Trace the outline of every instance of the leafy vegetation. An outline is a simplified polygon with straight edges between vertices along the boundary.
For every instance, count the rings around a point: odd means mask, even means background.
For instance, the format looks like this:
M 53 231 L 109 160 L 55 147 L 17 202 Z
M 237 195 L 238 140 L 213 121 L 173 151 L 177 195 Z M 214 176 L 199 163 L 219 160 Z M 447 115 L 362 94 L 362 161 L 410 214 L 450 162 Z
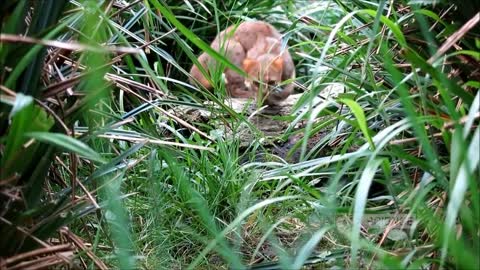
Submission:
M 480 172 L 480 107 L 479 36 L 480 7 L 476 2 L 396 1 L 269 1 L 110 1 L 8 0 L 1 3 L 0 64 L 0 269 L 63 267 L 97 269 L 225 269 L 299 269 L 303 267 L 396 269 L 441 268 L 478 269 L 480 214 L 479 186 Z M 267 20 L 281 31 L 297 66 L 298 100 L 290 115 L 272 118 L 289 122 L 282 135 L 268 136 L 243 112 L 239 113 L 224 104 L 225 92 L 220 71 L 212 78 L 217 88 L 213 93 L 188 84 L 188 70 L 201 51 L 207 51 L 224 66 L 232 65 L 225 57 L 212 51 L 207 44 L 226 26 L 250 19 Z M 332 85 L 343 90 L 336 96 L 324 96 Z M 252 135 L 245 142 L 244 133 Z

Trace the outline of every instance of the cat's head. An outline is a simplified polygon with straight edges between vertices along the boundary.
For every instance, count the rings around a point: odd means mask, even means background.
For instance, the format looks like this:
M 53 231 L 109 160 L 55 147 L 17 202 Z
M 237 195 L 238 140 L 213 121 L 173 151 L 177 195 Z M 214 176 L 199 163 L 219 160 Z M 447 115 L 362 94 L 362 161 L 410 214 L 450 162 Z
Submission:
M 282 77 L 284 61 L 282 57 L 278 55 L 269 54 L 265 54 L 260 56 L 256 59 L 246 58 L 243 62 L 243 67 L 244 71 L 249 75 L 245 80 L 245 85 L 252 90 L 256 92 L 261 91 L 262 96 L 266 96 L 273 91 L 282 91 L 279 89 L 279 85 L 282 81 Z

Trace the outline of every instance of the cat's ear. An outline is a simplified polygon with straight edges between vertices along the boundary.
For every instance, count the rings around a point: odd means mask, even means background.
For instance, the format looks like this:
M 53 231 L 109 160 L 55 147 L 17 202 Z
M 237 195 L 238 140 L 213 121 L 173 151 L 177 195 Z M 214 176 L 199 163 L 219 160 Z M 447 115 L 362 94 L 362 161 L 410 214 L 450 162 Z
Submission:
M 250 72 L 252 68 L 258 64 L 258 61 L 250 58 L 246 58 L 245 60 L 244 58 L 242 65 L 244 70 L 248 73 Z
M 276 58 L 272 63 L 272 67 L 276 70 L 280 71 L 283 70 L 283 59 L 280 57 Z

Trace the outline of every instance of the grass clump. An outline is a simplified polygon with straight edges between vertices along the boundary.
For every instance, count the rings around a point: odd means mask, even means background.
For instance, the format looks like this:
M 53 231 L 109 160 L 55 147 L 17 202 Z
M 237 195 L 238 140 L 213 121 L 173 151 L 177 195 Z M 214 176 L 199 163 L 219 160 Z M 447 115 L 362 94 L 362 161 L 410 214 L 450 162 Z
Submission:
M 479 199 L 478 195 L 480 128 L 478 20 L 474 3 L 430 3 L 426 1 L 162 1 L 43 1 L 36 3 L 18 0 L 2 4 L 2 33 L 0 46 L 0 166 L 1 216 L 0 265 L 8 270 L 35 265 L 38 269 L 56 266 L 88 268 L 203 269 L 299 269 L 303 267 L 376 268 L 478 268 Z M 290 115 L 272 117 L 287 122 L 281 133 L 266 135 L 247 113 L 237 113 L 223 103 L 225 93 L 218 78 L 212 78 L 220 87 L 213 93 L 188 84 L 188 70 L 200 51 L 206 51 L 227 67 L 229 60 L 210 51 L 208 44 L 226 26 L 250 19 L 266 20 L 282 32 L 296 65 L 298 99 Z M 330 89 L 340 90 L 335 96 L 326 95 Z

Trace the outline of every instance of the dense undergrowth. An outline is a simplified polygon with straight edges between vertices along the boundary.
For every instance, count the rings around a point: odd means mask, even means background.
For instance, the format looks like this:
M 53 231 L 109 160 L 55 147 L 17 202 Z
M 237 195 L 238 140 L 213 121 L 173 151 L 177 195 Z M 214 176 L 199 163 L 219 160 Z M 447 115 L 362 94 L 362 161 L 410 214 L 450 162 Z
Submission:
M 0 67 L 0 269 L 63 267 L 97 269 L 207 269 L 240 268 L 265 269 L 298 269 L 307 264 L 322 268 L 423 269 L 449 268 L 478 269 L 480 215 L 479 184 L 480 113 L 479 6 L 473 1 L 324 1 L 48 1 L 8 0 L 1 3 Z M 248 115 L 236 113 L 223 103 L 225 92 L 219 76 L 214 79 L 218 88 L 212 93 L 188 84 L 188 69 L 217 33 L 229 25 L 250 19 L 267 20 L 283 33 L 297 68 L 297 92 L 302 95 L 290 116 L 283 117 L 290 125 L 280 137 L 268 137 L 248 121 Z M 317 102 L 319 95 L 332 84 L 343 89 L 342 94 Z M 277 155 L 271 145 L 282 145 L 286 141 L 293 143 L 287 156 Z M 254 136 L 246 146 L 238 137 L 247 128 Z M 190 116 L 191 110 L 206 109 L 209 117 Z M 229 61 L 216 55 L 226 66 Z

